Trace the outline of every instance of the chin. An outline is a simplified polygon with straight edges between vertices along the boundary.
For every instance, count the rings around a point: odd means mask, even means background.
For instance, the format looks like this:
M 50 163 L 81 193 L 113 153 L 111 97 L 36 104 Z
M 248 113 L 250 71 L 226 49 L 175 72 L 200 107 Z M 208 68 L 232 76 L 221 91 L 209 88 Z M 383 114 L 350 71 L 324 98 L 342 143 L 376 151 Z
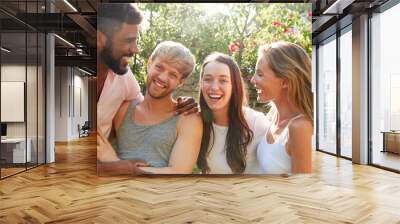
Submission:
M 263 97 L 258 96 L 257 99 L 258 102 L 261 103 L 266 103 L 270 101 L 271 100 Z

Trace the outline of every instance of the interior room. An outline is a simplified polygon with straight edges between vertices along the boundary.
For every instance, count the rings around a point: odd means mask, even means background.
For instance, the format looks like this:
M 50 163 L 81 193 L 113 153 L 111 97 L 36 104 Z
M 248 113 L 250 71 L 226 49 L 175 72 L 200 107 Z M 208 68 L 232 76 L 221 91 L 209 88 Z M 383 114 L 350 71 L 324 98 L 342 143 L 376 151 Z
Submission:
M 96 47 L 97 5 L 103 3 L 123 3 L 128 1 L 106 0 L 1 0 L 0 5 L 0 68 L 1 134 L 0 157 L 0 223 L 218 223 L 400 223 L 400 102 L 397 97 L 400 92 L 400 69 L 397 54 L 400 50 L 397 24 L 400 19 L 400 5 L 398 0 L 326 0 L 306 1 L 312 10 L 303 13 L 304 19 L 312 19 L 312 89 L 314 96 L 314 128 L 312 152 L 312 173 L 295 175 L 181 175 L 99 176 L 96 171 L 96 124 L 97 86 Z M 267 2 L 253 4 L 274 4 L 275 0 Z
M 0 14 L 1 22 L 1 74 L 1 137 L 2 135 L 0 178 L 3 179 L 47 163 L 55 162 L 55 151 L 54 144 L 64 144 L 88 135 L 95 130 L 95 122 L 90 122 L 95 115 L 95 109 L 93 103 L 89 106 L 90 97 L 94 97 L 95 77 L 95 66 L 90 66 L 91 55 L 94 51 L 89 47 L 94 45 L 93 41 L 87 43 L 83 35 L 83 28 L 69 20 L 74 26 L 62 27 L 60 18 L 51 18 L 52 23 L 46 23 L 46 13 L 53 11 L 53 15 L 70 6 L 56 2 L 44 1 L 2 1 Z M 87 3 L 88 12 L 94 11 Z M 49 38 L 48 32 L 56 32 Z M 71 38 L 68 42 L 65 38 Z

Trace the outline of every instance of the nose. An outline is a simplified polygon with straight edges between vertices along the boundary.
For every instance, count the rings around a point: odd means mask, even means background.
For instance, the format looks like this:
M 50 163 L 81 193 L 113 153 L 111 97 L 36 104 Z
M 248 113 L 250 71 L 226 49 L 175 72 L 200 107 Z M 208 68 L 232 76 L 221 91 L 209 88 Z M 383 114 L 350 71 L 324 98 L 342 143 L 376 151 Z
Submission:
M 130 46 L 129 50 L 131 54 L 138 53 L 138 47 L 136 42 L 133 42 Z
M 250 81 L 251 83 L 251 84 L 255 85 L 256 84 L 254 76 L 255 77 L 254 75 L 253 75 Z
M 213 90 L 217 90 L 219 87 L 218 80 L 217 82 L 216 80 L 212 82 L 210 87 L 212 91 Z
M 160 81 L 165 82 L 167 81 L 168 77 L 168 76 L 167 72 L 161 72 L 160 74 L 159 72 L 158 78 Z

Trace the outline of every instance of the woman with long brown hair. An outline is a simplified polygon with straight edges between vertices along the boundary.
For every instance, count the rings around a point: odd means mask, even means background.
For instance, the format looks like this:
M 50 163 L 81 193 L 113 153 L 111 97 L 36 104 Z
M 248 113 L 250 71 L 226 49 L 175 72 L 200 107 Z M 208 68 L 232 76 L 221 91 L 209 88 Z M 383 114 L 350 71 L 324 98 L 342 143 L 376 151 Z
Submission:
M 258 100 L 264 102 L 269 102 L 273 108 L 268 116 L 272 118 L 270 127 L 260 142 L 257 149 L 257 157 L 264 173 L 272 174 L 295 173 L 310 173 L 312 170 L 311 144 L 313 131 L 313 100 L 311 86 L 311 61 L 305 50 L 296 44 L 285 42 L 277 42 L 260 46 L 256 68 L 256 72 L 251 81 L 257 90 Z
M 201 88 L 200 95 L 200 104 L 203 121 L 203 134 L 200 152 L 197 163 L 203 174 L 207 173 L 214 174 L 233 174 L 251 173 L 255 174 L 260 173 L 261 169 L 256 158 L 256 147 L 259 141 L 264 135 L 267 129 L 268 121 L 264 115 L 245 106 L 247 102 L 244 85 L 239 68 L 235 61 L 230 56 L 220 53 L 213 53 L 206 58 L 202 65 L 201 70 L 200 84 Z

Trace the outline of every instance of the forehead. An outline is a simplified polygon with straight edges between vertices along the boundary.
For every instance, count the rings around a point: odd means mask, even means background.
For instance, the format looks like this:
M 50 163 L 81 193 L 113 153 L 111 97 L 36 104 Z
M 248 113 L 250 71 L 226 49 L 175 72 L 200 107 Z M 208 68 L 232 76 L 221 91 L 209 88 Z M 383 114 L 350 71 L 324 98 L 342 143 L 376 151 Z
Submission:
M 256 69 L 261 70 L 270 70 L 270 68 L 268 64 L 267 59 L 263 56 L 262 56 L 258 58 L 256 65 Z
M 133 37 L 137 37 L 139 29 L 139 25 L 135 24 L 132 24 L 122 23 L 120 28 L 115 34 L 115 36 L 119 36 L 125 38 Z
M 181 75 L 181 73 L 177 65 L 176 64 L 169 61 L 165 59 L 165 57 L 160 56 L 156 56 L 153 62 L 154 65 L 162 65 L 164 69 L 168 70 L 168 71 L 177 73 L 177 74 Z
M 212 61 L 210 62 L 204 66 L 204 75 L 211 75 L 226 76 L 230 77 L 230 70 L 228 66 L 228 65 L 225 64 L 217 61 Z

